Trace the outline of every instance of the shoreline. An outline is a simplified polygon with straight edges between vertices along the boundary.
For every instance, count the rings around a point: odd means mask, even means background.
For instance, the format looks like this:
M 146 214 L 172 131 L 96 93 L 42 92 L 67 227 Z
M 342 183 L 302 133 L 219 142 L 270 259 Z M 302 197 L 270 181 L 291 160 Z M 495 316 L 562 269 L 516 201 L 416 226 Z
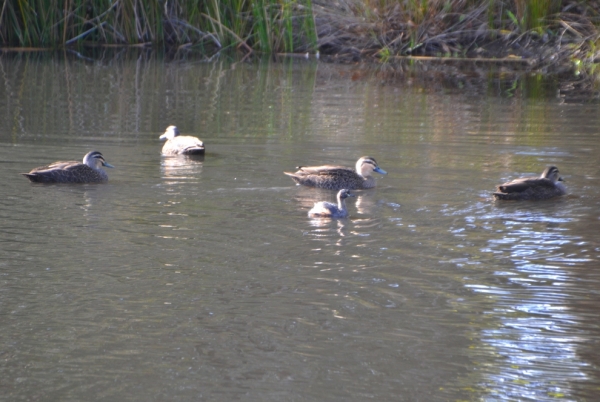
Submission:
M 43 24 L 34 13 L 27 16 L 10 4 L 5 5 L 17 18 L 6 20 L 7 12 L 0 15 L 0 53 L 51 51 L 59 50 L 84 53 L 91 48 L 148 48 L 170 53 L 185 51 L 197 52 L 211 58 L 225 51 L 239 52 L 243 59 L 265 55 L 293 57 L 316 57 L 328 62 L 390 64 L 406 61 L 502 64 L 544 73 L 570 71 L 595 78 L 600 55 L 595 43 L 600 42 L 600 1 L 575 2 L 568 0 L 511 1 L 493 0 L 478 2 L 425 0 L 416 2 L 403 2 L 396 0 L 311 0 L 265 3 L 264 9 L 245 8 L 234 12 L 235 0 L 221 1 L 218 19 L 207 10 L 199 10 L 185 0 L 176 0 L 170 9 L 153 9 L 147 4 L 148 11 L 161 11 L 157 14 L 138 14 L 133 21 L 122 3 L 98 3 L 98 7 L 82 16 L 77 15 L 78 9 L 65 9 Z M 59 0 L 47 0 L 50 5 Z M 39 33 L 32 28 L 41 26 Z M 142 33 L 137 26 L 146 28 Z

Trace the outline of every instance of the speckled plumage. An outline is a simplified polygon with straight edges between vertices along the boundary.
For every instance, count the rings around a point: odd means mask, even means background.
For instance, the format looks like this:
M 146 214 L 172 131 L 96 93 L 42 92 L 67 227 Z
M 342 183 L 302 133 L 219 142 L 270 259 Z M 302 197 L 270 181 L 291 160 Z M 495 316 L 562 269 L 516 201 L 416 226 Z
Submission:
M 564 185 L 560 182 L 562 179 L 559 175 L 558 167 L 551 166 L 546 168 L 540 177 L 526 178 L 521 178 L 499 185 L 493 195 L 496 200 L 542 200 L 564 195 L 566 192 Z
M 338 205 L 328 202 L 319 202 L 315 203 L 313 208 L 308 212 L 308 217 L 319 218 L 345 218 L 348 214 L 345 203 L 345 199 L 348 197 L 354 197 L 354 193 L 352 195 L 348 189 L 341 189 L 337 194 Z
M 108 180 L 108 174 L 100 167 L 104 166 L 110 168 L 114 167 L 107 163 L 100 152 L 96 151 L 91 151 L 84 156 L 83 163 L 76 161 L 58 161 L 48 165 L 35 168 L 28 173 L 23 173 L 31 182 L 46 183 L 94 183 L 103 182 Z
M 196 137 L 190 136 L 182 136 L 176 126 L 172 125 L 166 128 L 166 132 L 158 138 L 167 140 L 162 149 L 162 155 L 203 155 L 205 152 L 205 148 L 203 142 Z
M 380 168 L 374 158 L 368 156 L 364 156 L 359 159 L 356 164 L 356 170 L 347 167 L 327 165 L 307 167 L 300 166 L 295 173 L 285 172 L 283 173 L 289 176 L 299 185 L 335 190 L 346 189 L 366 189 L 374 187 L 377 181 L 370 175 L 374 171 L 384 175 L 388 173 Z

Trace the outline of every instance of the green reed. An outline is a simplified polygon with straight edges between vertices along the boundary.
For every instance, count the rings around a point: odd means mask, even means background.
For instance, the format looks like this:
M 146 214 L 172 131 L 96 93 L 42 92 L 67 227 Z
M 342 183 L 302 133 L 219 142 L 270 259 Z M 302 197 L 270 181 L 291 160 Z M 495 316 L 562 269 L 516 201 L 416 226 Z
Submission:
M 561 0 L 514 0 L 514 13 L 507 11 L 511 19 L 522 32 L 533 30 L 541 34 L 548 23 L 549 17 L 560 10 Z
M 241 46 L 248 50 L 272 52 L 292 52 L 298 49 L 316 49 L 316 37 L 311 0 L 171 0 L 167 2 L 159 0 L 5 0 L 0 11 L 0 46 L 49 47 L 56 48 L 77 43 L 84 43 L 135 45 L 148 44 L 170 46 L 209 44 L 221 48 L 233 46 Z

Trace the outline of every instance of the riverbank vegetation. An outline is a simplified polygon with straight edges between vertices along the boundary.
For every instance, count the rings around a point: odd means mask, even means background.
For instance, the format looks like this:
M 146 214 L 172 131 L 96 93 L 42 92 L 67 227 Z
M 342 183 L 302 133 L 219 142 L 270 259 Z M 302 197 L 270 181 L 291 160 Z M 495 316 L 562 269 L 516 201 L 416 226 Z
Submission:
M 569 0 L 226 0 L 5 0 L 0 11 L 0 43 L 3 48 L 55 48 L 75 46 L 153 46 L 168 49 L 197 48 L 207 53 L 234 47 L 244 53 L 320 53 L 340 61 L 352 61 L 370 58 L 385 62 L 398 57 L 414 56 L 515 60 L 524 60 L 533 65 L 546 66 L 564 62 L 594 66 L 600 56 L 600 1 Z

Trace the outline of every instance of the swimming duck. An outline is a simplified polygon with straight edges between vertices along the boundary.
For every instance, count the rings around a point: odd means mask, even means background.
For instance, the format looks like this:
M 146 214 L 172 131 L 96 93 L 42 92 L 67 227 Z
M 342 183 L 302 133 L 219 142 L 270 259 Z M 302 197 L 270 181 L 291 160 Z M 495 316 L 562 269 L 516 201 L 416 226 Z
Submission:
M 159 137 L 162 140 L 166 139 L 167 140 L 162 149 L 162 155 L 203 155 L 205 152 L 205 148 L 203 142 L 196 137 L 190 136 L 181 136 L 179 130 L 176 126 L 172 125 L 166 128 L 166 132 Z
M 547 199 L 566 194 L 566 189 L 562 183 L 563 179 L 559 175 L 559 171 L 557 167 L 553 166 L 549 166 L 543 172 L 539 178 L 534 177 L 530 178 L 520 178 L 497 186 L 497 190 L 493 194 L 495 199 L 502 200 L 538 200 Z
M 379 167 L 375 159 L 368 156 L 363 156 L 357 161 L 355 170 L 345 167 L 328 165 L 308 167 L 300 165 L 295 173 L 285 172 L 283 173 L 289 176 L 299 185 L 335 190 L 345 189 L 367 189 L 376 186 L 376 180 L 370 175 L 374 171 L 384 175 L 388 173 Z
M 354 194 L 350 193 L 349 189 L 341 189 L 337 194 L 338 205 L 328 202 L 319 202 L 315 203 L 313 208 L 308 212 L 308 217 L 319 218 L 343 218 L 347 217 L 348 213 L 345 203 L 345 199 L 349 197 L 354 197 Z
M 83 163 L 76 161 L 58 161 L 45 166 L 35 168 L 28 173 L 23 173 L 31 182 L 48 183 L 93 183 L 107 181 L 109 176 L 101 167 L 113 168 L 113 166 L 106 162 L 101 153 L 97 151 L 91 151 L 84 156 Z

